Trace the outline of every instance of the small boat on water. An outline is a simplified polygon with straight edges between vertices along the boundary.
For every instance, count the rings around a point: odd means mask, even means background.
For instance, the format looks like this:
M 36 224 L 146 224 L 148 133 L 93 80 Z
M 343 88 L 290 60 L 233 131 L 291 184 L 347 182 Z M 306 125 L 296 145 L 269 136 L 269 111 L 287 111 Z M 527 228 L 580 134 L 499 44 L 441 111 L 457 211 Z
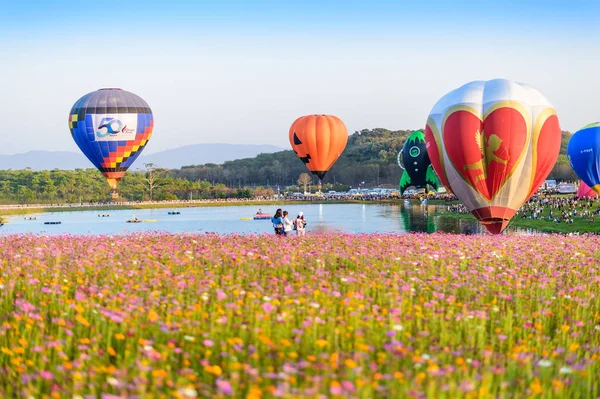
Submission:
M 26 217 L 23 219 L 28 221 L 32 220 L 37 220 L 37 217 Z
M 43 223 L 46 225 L 58 225 L 62 223 L 59 221 L 48 221 Z
M 126 220 L 126 223 L 141 223 L 142 221 L 143 220 L 136 219 L 132 219 L 130 220 Z
M 112 215 L 108 214 L 98 214 L 98 217 L 109 217 Z
M 168 215 L 179 215 L 182 213 L 179 211 L 170 211 L 169 210 Z
M 271 215 L 269 214 L 255 214 L 253 218 L 255 220 L 269 220 L 271 219 Z

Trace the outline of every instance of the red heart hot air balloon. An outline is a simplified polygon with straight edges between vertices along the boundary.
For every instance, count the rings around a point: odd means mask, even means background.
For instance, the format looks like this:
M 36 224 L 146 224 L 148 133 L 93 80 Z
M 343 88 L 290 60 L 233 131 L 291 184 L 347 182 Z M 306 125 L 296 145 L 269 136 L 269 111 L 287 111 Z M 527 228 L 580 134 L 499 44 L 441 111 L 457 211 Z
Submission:
M 322 179 L 330 169 L 345 149 L 348 139 L 348 132 L 344 123 L 338 117 L 327 115 L 318 115 L 314 114 L 301 117 L 295 120 L 291 126 L 289 132 L 289 139 L 293 150 L 300 159 L 312 173 Z
M 526 85 L 502 79 L 471 82 L 447 94 L 436 103 L 429 116 L 425 133 L 427 150 L 433 167 L 445 186 L 449 188 L 484 226 L 493 234 L 501 233 L 516 212 L 537 190 L 554 166 L 560 149 L 561 133 L 558 118 L 552 105 L 539 91 Z

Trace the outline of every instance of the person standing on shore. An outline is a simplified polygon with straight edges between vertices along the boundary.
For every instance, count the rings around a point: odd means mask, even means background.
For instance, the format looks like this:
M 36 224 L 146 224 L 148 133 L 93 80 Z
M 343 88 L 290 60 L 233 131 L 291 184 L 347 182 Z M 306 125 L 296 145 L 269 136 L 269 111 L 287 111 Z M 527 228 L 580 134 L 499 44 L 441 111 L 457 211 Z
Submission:
M 284 235 L 286 236 L 290 233 L 292 232 L 293 224 L 293 223 L 288 217 L 289 213 L 286 211 L 284 211 L 283 214 L 283 221 Z
M 284 235 L 283 228 L 282 209 L 280 208 L 276 210 L 275 214 L 271 219 L 272 224 L 276 235 Z
M 303 212 L 299 212 L 298 216 L 297 217 L 294 221 L 294 226 L 297 233 L 297 236 L 305 236 L 305 230 L 306 222 L 304 218 Z

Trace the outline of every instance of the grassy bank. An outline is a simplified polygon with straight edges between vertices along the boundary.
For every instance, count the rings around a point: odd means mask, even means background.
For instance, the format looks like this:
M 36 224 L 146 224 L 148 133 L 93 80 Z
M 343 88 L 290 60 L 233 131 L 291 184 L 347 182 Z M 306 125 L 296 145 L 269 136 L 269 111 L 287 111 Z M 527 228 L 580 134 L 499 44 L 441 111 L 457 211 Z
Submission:
M 542 220 L 523 219 L 516 217 L 511 220 L 509 226 L 525 229 L 531 229 L 543 232 L 552 233 L 561 233 L 565 234 L 578 232 L 581 233 L 600 233 L 600 221 L 598 218 L 593 222 L 577 217 L 573 217 L 574 224 L 558 223 L 552 221 Z M 470 214 L 461 214 L 445 211 L 438 211 L 436 215 L 450 218 L 473 221 L 476 221 L 475 217 Z M 547 211 L 544 214 L 545 217 L 549 216 Z

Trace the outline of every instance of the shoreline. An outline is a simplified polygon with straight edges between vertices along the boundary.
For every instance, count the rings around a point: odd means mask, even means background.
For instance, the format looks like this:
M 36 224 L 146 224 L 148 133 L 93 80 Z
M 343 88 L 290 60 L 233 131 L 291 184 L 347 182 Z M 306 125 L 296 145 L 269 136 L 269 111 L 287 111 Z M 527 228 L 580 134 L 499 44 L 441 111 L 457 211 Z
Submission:
M 48 213 L 71 212 L 91 210 L 102 211 L 165 208 L 177 209 L 211 207 L 241 206 L 254 207 L 297 205 L 332 204 L 361 204 L 384 205 L 401 205 L 405 199 L 358 200 L 342 199 L 338 200 L 318 200 L 314 201 L 292 200 L 262 200 L 240 201 L 212 201 L 164 202 L 125 203 L 112 205 L 106 204 L 65 204 L 55 205 L 39 204 L 26 206 L 10 205 L 0 205 L 0 217 L 27 215 L 35 213 Z M 574 224 L 559 223 L 542 220 L 523 219 L 516 217 L 510 221 L 509 226 L 537 231 L 541 233 L 557 233 L 561 234 L 576 233 L 600 233 L 600 221 L 592 222 L 576 219 Z M 471 221 L 477 221 L 471 213 L 460 214 L 439 209 L 431 216 Z M 429 200 L 429 205 L 452 205 L 459 201 Z M 417 204 L 418 200 L 412 199 L 413 204 Z

